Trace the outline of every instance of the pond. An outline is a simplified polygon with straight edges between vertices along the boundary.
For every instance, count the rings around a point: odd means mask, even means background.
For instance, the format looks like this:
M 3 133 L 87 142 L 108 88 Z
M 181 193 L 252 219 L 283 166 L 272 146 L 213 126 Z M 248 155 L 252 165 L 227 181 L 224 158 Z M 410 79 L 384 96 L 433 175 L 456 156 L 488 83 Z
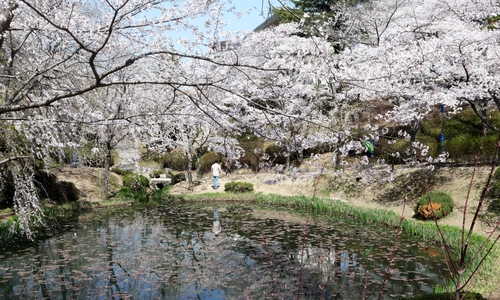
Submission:
M 149 208 L 100 211 L 84 216 L 64 234 L 42 241 L 31 247 L 0 254 L 0 298 L 9 299 L 286 299 L 297 299 L 298 282 L 302 273 L 301 299 L 362 299 L 363 295 L 368 299 L 377 299 L 386 270 L 395 233 L 394 229 L 357 223 L 352 220 L 332 215 L 312 215 L 306 228 L 307 214 L 288 209 L 235 205 L 227 206 L 211 204 L 205 205 L 160 206 Z M 402 235 L 398 243 L 398 249 L 382 299 L 389 299 L 432 292 L 432 287 L 439 284 L 444 265 L 437 249 L 430 248 L 416 239 Z

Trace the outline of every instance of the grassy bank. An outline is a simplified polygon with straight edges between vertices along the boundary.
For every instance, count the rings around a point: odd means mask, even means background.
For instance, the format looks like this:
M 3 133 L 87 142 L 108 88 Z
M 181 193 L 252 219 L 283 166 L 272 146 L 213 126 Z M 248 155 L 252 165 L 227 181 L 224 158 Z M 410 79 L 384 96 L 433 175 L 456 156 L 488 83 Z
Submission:
M 170 195 L 170 200 L 176 202 L 195 202 L 202 203 L 214 201 L 238 201 L 267 205 L 283 206 L 303 208 L 311 208 L 316 211 L 328 214 L 335 214 L 355 219 L 360 222 L 376 223 L 395 228 L 399 226 L 400 216 L 391 211 L 380 209 L 365 209 L 345 202 L 319 198 L 312 199 L 304 196 L 286 196 L 267 194 L 254 194 L 206 193 L 208 194 L 184 195 Z M 500 285 L 500 267 L 498 263 L 500 259 L 500 247 L 495 245 L 482 264 L 479 272 L 471 283 L 469 289 L 485 295 L 498 289 Z M 404 219 L 402 223 L 402 231 L 414 236 L 427 243 L 441 244 L 438 230 L 433 222 L 426 222 Z M 448 246 L 454 254 L 459 254 L 461 245 L 462 233 L 460 228 L 451 226 L 441 225 L 441 230 Z M 479 249 L 485 240 L 483 236 L 473 234 L 468 250 L 467 262 L 471 259 L 473 254 Z M 479 256 L 484 256 L 492 244 L 489 240 Z M 479 261 L 475 260 L 466 273 L 465 278 L 476 267 Z M 453 283 L 446 284 L 451 288 Z

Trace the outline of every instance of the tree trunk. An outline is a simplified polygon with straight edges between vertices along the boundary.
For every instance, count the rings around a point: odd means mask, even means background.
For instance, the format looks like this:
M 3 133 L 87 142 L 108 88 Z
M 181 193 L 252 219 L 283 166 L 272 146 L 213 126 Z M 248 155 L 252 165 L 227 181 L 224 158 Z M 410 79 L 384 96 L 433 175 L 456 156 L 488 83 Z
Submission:
M 193 146 L 193 142 L 194 141 L 190 140 L 188 142 L 188 147 L 186 155 L 187 155 L 188 160 L 187 173 L 188 189 L 191 190 L 192 190 L 193 181 L 192 180 L 192 166 L 193 162 L 192 155 Z
M 196 152 L 196 161 L 197 165 L 196 174 L 198 181 L 201 177 L 201 149 L 198 149 Z
M 109 140 L 106 144 L 106 155 L 104 169 L 104 178 L 103 195 L 103 199 L 107 199 L 109 184 L 109 177 L 110 173 L 109 169 L 110 169 L 111 156 L 111 152 L 112 148 Z
M 298 159 L 299 163 L 302 163 L 304 158 L 304 149 L 300 149 L 299 152 Z
M 339 164 L 340 162 L 339 161 L 340 151 L 337 150 L 339 149 L 335 149 L 332 155 L 332 161 L 334 165 L 334 169 L 335 171 L 338 170 Z

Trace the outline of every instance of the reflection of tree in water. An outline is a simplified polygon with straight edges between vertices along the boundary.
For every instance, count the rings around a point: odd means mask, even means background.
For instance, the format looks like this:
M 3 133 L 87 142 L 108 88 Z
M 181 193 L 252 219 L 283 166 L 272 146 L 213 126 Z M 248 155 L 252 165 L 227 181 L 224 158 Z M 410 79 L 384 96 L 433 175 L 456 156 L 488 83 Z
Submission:
M 134 213 L 115 212 L 97 216 L 95 221 L 80 224 L 81 229 L 74 234 L 67 235 L 41 243 L 37 250 L 40 254 L 27 254 L 25 258 L 29 263 L 9 259 L 0 266 L 0 275 L 10 276 L 14 271 L 4 271 L 5 264 L 16 264 L 11 269 L 24 269 L 26 265 L 38 265 L 38 270 L 25 279 L 19 280 L 16 286 L 24 286 L 24 295 L 42 293 L 52 299 L 75 298 L 84 297 L 98 299 L 126 297 L 163 299 L 206 298 L 222 298 L 231 299 L 236 297 L 261 298 L 264 292 L 271 296 L 274 292 L 277 298 L 295 298 L 300 261 L 298 242 L 303 234 L 303 226 L 279 220 L 257 218 L 246 208 L 221 210 L 188 208 L 176 207 L 159 207 L 157 211 L 141 210 Z M 303 299 L 335 298 L 344 299 L 361 296 L 365 277 L 369 279 L 368 292 L 376 289 L 386 267 L 392 233 L 385 235 L 366 226 L 360 231 L 347 231 L 354 225 L 340 223 L 334 226 L 311 225 L 304 254 Z M 431 270 L 435 267 L 419 250 L 414 241 L 400 248 L 397 254 L 404 254 L 394 265 L 387 294 L 407 294 L 427 287 L 427 277 L 437 277 Z M 0 283 L 0 298 L 9 290 L 21 294 L 20 289 Z
M 113 248 L 114 250 L 113 244 L 111 241 L 111 236 L 109 227 L 107 227 L 105 232 L 106 236 L 106 245 L 108 265 L 107 269 L 109 273 L 109 280 L 107 284 L 108 290 L 108 298 L 113 299 L 117 298 L 121 299 L 121 295 L 122 293 L 120 289 L 120 285 L 119 285 L 117 280 L 117 276 L 115 272 L 115 266 L 121 269 L 124 273 L 130 277 L 129 273 L 122 267 L 120 263 L 113 260 Z

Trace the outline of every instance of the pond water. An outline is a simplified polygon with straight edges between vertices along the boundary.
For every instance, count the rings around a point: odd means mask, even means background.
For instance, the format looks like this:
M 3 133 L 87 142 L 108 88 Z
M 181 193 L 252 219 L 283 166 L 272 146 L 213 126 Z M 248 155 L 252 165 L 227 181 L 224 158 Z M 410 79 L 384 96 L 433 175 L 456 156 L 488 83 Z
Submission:
M 303 238 L 307 217 L 306 213 L 280 208 L 267 208 L 248 206 L 212 206 L 193 205 L 100 211 L 84 216 L 64 234 L 40 242 L 32 247 L 0 254 L 0 298 L 7 299 L 283 299 L 297 299 L 299 277 L 302 272 L 301 299 L 362 299 L 363 295 L 368 299 L 377 299 L 386 270 L 395 233 L 394 229 L 357 223 L 337 216 L 312 215 L 305 243 Z M 432 287 L 440 282 L 440 270 L 445 269 L 438 250 L 430 248 L 407 236 L 400 236 L 398 248 L 383 298 L 387 299 L 432 292 Z

